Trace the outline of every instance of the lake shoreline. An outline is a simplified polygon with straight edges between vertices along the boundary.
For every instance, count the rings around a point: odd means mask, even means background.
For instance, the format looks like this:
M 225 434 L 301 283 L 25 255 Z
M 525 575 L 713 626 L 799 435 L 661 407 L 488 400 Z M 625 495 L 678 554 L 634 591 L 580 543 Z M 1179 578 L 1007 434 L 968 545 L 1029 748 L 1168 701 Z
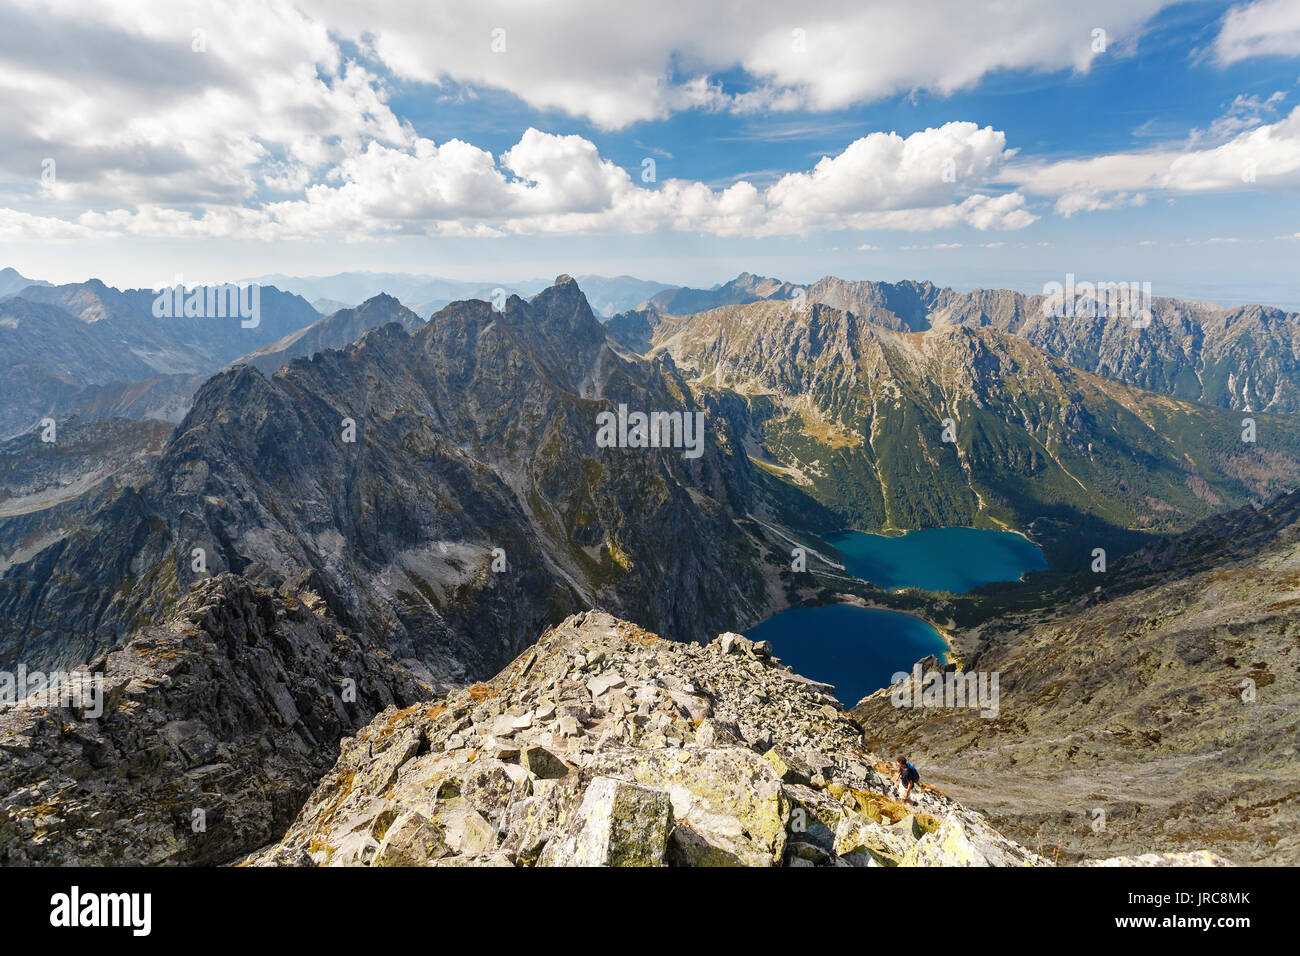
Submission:
M 964 668 L 963 654 L 958 648 L 951 611 L 944 626 L 925 615 L 944 613 L 942 604 L 903 600 L 909 608 L 895 607 L 892 594 L 914 590 L 942 600 L 942 595 L 960 595 L 995 582 L 1011 582 L 1049 566 L 1041 549 L 1024 532 L 956 526 L 886 534 L 848 530 L 820 537 L 844 561 L 845 583 L 821 582 L 826 589 L 786 608 L 745 630 L 746 636 L 770 640 L 777 655 L 807 676 L 833 684 L 845 707 L 893 683 L 899 674 L 911 672 L 919 661 L 934 657 L 944 666 Z M 874 590 L 861 593 L 849 581 L 871 584 Z
M 944 627 L 918 613 L 881 604 L 852 593 L 836 592 L 838 600 L 832 603 L 854 606 L 864 609 L 887 611 L 912 617 L 924 623 L 934 630 L 942 640 L 946 648 L 944 656 L 946 664 L 954 655 L 960 660 L 960 655 L 955 647 L 950 632 Z M 795 606 L 818 606 L 816 605 L 791 605 Z
M 1042 548 L 1022 530 L 945 526 L 887 533 L 843 530 L 823 535 L 823 540 L 833 548 L 849 574 L 882 590 L 892 592 L 913 588 L 935 594 L 963 594 L 988 584 L 1014 581 L 1024 584 L 1027 573 L 1051 570 Z M 956 560 L 953 555 L 972 555 L 979 552 L 983 560 Z
M 1008 527 L 998 528 L 981 528 L 973 526 L 955 525 L 946 525 L 927 528 L 900 529 L 894 528 L 873 531 L 850 527 L 838 529 L 829 533 L 822 538 L 850 533 L 857 533 L 889 538 L 896 538 L 920 531 L 928 531 L 952 528 L 960 528 L 968 530 L 1000 532 L 1014 534 L 1037 546 L 1041 547 L 1027 532 Z
M 898 674 L 911 672 L 917 662 L 932 656 L 946 661 L 950 651 L 949 639 L 922 616 L 847 600 L 792 606 L 743 633 L 748 639 L 770 641 L 774 655 L 799 674 L 834 686 L 834 693 L 843 709 L 850 708 L 863 698 L 896 682 Z

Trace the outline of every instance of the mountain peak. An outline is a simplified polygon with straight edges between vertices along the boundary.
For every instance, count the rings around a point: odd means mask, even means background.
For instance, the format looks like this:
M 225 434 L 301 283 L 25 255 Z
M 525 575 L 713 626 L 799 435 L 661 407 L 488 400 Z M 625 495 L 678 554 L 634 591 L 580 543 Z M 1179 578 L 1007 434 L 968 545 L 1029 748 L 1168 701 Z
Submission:
M 534 318 L 539 328 L 544 328 L 568 335 L 578 335 L 591 342 L 604 342 L 603 326 L 595 316 L 577 282 L 569 275 L 563 274 L 557 277 L 554 284 L 538 293 L 527 305 L 534 314 Z
M 405 308 L 397 298 L 385 292 L 381 292 L 362 302 L 357 308 L 362 309 L 382 307 L 390 308 Z

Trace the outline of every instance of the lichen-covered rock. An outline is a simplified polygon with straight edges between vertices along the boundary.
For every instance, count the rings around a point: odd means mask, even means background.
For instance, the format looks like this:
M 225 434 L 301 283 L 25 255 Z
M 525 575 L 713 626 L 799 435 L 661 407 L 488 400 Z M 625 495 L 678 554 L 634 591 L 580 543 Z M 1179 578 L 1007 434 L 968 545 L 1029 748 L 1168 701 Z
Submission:
M 541 779 L 553 779 L 565 776 L 569 771 L 568 766 L 558 757 L 544 747 L 534 746 L 525 749 L 520 752 L 520 764 L 532 775 Z
M 736 863 L 765 866 L 779 862 L 785 841 L 788 804 L 779 779 L 769 764 L 752 751 L 736 747 L 706 749 L 684 746 L 652 749 L 625 747 L 602 752 L 593 759 L 593 772 L 617 775 L 669 794 L 675 818 L 673 863 L 689 865 Z
M 764 755 L 764 759 L 771 763 L 782 781 L 791 784 L 806 784 L 810 782 L 813 772 L 807 763 L 797 757 L 783 754 L 774 747 Z
M 907 867 L 924 866 L 943 866 L 947 867 L 1041 865 L 1046 862 L 998 834 L 973 815 L 954 810 L 946 816 L 937 830 L 924 835 L 909 848 L 899 865 Z M 910 832 L 914 832 L 911 821 L 907 821 Z
M 395 819 L 388 828 L 374 858 L 373 866 L 417 866 L 427 864 L 450 853 L 444 829 L 432 824 L 418 812 L 408 811 Z
M 569 831 L 552 838 L 547 844 L 538 863 L 543 866 L 657 866 L 663 863 L 669 835 L 673 828 L 673 807 L 667 793 L 608 777 L 597 777 L 586 789 L 582 803 Z
M 828 702 L 827 686 L 800 678 L 738 636 L 705 647 L 667 641 L 624 621 L 595 611 L 570 617 L 494 678 L 406 709 L 389 708 L 341 748 L 340 758 L 314 792 L 281 842 L 248 857 L 254 865 L 278 865 L 306 858 L 319 865 L 585 865 L 757 866 L 1042 865 L 1048 862 L 992 831 L 981 817 L 927 787 L 914 791 L 911 807 L 899 802 L 888 764 L 862 746 L 862 730 Z

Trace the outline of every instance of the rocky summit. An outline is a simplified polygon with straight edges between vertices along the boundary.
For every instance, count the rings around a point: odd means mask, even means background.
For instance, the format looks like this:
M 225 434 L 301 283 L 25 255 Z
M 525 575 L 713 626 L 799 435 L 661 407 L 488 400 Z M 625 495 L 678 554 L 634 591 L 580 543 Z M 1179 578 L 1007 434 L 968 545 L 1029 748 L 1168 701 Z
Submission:
M 569 616 L 492 679 L 405 708 L 389 707 L 354 738 L 344 740 L 339 757 L 280 841 L 245 858 L 245 864 L 265 866 L 700 866 L 1046 866 L 1052 860 L 999 834 L 981 816 L 923 784 L 904 805 L 890 758 L 865 749 L 861 727 L 837 705 L 830 686 L 799 676 L 772 655 L 770 646 L 727 632 L 706 645 L 672 642 L 601 611 Z M 1170 860 L 1155 853 L 1147 860 L 1109 859 L 1107 865 L 1163 865 Z

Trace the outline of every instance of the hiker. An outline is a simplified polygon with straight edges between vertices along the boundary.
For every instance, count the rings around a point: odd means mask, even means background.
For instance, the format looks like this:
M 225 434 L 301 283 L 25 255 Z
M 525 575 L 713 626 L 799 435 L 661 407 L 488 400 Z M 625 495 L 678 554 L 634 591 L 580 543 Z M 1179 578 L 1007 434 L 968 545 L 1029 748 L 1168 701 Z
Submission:
M 905 757 L 899 756 L 897 760 L 899 775 L 899 786 L 907 786 L 903 802 L 910 805 L 910 793 L 913 786 L 919 782 L 919 774 L 915 767 L 907 761 Z

